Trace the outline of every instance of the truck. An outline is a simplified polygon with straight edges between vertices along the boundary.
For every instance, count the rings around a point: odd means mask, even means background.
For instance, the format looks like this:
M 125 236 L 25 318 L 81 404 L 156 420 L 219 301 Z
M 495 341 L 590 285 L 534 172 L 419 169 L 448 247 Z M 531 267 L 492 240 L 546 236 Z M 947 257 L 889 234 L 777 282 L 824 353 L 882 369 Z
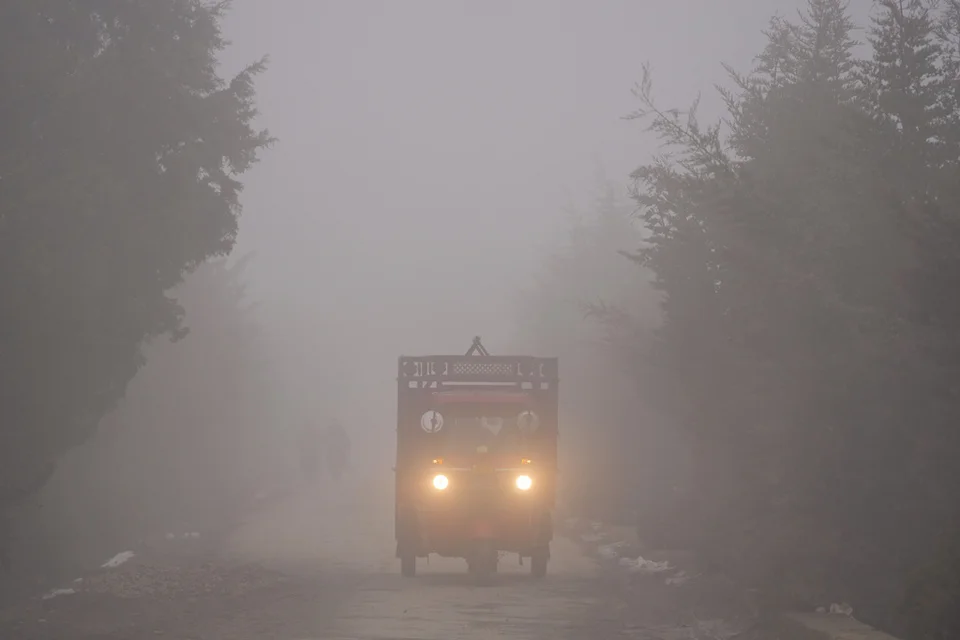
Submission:
M 415 577 L 418 559 L 433 555 L 466 559 L 468 572 L 480 583 L 490 583 L 502 554 L 516 554 L 521 565 L 528 560 L 532 577 L 545 578 L 550 555 L 558 475 L 558 358 L 520 355 L 490 356 L 478 336 L 464 355 L 401 356 L 398 363 L 397 428 L 395 480 L 395 526 L 396 554 L 403 577 Z

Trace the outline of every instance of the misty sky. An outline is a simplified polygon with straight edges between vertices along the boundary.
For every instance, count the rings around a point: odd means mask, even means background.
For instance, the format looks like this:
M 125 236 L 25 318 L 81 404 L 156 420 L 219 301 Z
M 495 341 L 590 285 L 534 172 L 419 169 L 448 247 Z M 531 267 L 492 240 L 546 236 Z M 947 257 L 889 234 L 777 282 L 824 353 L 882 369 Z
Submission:
M 257 249 L 256 296 L 263 301 L 271 330 L 287 342 L 278 348 L 315 379 L 337 377 L 345 399 L 371 398 L 384 411 L 392 410 L 394 367 L 398 354 L 465 350 L 474 334 L 482 334 L 492 352 L 510 340 L 515 314 L 510 299 L 528 280 L 540 254 L 562 236 L 566 204 L 585 199 L 599 168 L 620 181 L 655 148 L 641 125 L 620 120 L 636 105 L 630 91 L 645 60 L 653 63 L 656 91 L 665 105 L 686 107 L 701 89 L 704 113 L 717 115 L 719 106 L 711 86 L 724 78 L 721 60 L 745 70 L 764 43 L 761 31 L 776 10 L 790 15 L 803 0 L 237 0 L 225 28 L 234 45 L 225 60 L 228 71 L 269 53 L 270 71 L 257 82 L 263 122 L 280 141 L 246 179 L 240 250 Z M 333 349 L 341 358 L 338 367 L 320 366 L 315 355 Z M 862 15 L 869 0 L 857 0 L 854 13 Z M 358 368 L 374 366 L 376 382 Z M 345 358 L 347 345 L 358 358 Z

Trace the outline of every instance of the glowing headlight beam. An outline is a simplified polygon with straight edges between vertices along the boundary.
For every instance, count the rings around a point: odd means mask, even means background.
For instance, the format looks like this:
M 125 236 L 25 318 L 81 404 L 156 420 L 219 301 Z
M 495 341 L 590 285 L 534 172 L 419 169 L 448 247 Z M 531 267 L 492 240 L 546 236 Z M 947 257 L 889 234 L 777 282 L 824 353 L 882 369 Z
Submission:
M 516 488 L 522 491 L 528 491 L 532 486 L 532 480 L 530 476 L 525 475 L 521 475 L 516 478 L 515 482 Z
M 432 482 L 433 487 L 438 490 L 445 490 L 449 485 L 449 480 L 444 474 L 439 474 L 433 477 Z

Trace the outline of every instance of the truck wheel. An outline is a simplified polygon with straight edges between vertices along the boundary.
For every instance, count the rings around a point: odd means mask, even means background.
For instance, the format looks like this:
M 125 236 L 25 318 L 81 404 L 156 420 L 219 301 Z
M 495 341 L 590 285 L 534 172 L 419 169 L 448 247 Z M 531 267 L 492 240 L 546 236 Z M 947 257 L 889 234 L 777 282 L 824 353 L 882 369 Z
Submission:
M 549 557 L 549 553 L 547 549 L 539 549 L 532 553 L 530 561 L 530 568 L 531 576 L 537 579 L 541 579 L 545 577 L 547 573 L 547 568 Z
M 416 573 L 416 563 L 417 559 L 415 554 L 403 552 L 400 557 L 401 563 L 401 576 L 409 578 L 415 577 Z

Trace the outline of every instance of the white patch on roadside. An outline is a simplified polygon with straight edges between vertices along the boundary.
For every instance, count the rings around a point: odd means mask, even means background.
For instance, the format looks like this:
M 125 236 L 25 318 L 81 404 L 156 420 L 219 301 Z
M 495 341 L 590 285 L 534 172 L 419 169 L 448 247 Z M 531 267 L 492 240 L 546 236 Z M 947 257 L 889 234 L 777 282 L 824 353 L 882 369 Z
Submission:
M 49 600 L 60 596 L 67 595 L 71 595 L 76 593 L 75 589 L 69 588 L 57 588 L 59 589 L 54 589 L 47 593 L 42 596 L 42 600 Z
M 644 559 L 642 556 L 638 556 L 636 559 L 624 557 L 620 558 L 619 564 L 631 572 L 646 573 L 660 573 L 673 569 L 667 561 L 657 562 Z
M 100 566 L 105 569 L 118 567 L 133 558 L 135 554 L 133 551 L 126 551 L 119 553 Z
M 843 602 L 844 603 L 834 603 L 830 605 L 829 612 L 830 614 L 839 615 L 851 616 L 853 612 L 852 606 L 847 603 Z
M 680 586 L 687 582 L 691 578 L 686 572 L 681 570 L 672 576 L 668 577 L 665 581 L 666 584 L 670 586 Z

